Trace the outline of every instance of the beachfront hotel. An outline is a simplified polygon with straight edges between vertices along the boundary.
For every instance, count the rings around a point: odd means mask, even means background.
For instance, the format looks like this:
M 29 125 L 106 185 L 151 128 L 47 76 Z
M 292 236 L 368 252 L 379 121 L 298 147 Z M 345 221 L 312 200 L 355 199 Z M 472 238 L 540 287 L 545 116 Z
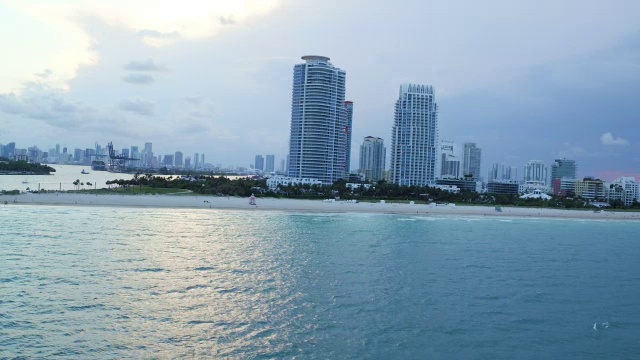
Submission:
M 547 183 L 548 170 L 546 166 L 543 161 L 539 160 L 531 160 L 527 162 L 524 168 L 524 177 L 523 179 L 525 183 L 530 182 L 537 182 L 546 185 Z
M 384 179 L 384 175 L 386 154 L 386 150 L 383 139 L 377 137 L 367 136 L 360 147 L 359 168 L 359 173 L 364 175 L 366 181 L 378 181 Z
M 305 62 L 294 66 L 292 97 L 288 171 L 288 176 L 292 178 L 314 178 L 325 184 L 331 184 L 338 180 L 347 176 L 350 147 L 350 115 L 353 103 L 345 103 L 345 82 L 346 72 L 334 66 L 329 61 L 329 57 L 311 55 L 301 57 Z
M 438 109 L 435 100 L 435 93 L 433 87 L 428 85 L 406 84 L 400 86 L 399 97 L 395 105 L 394 123 L 392 129 L 390 183 L 407 186 L 425 186 L 435 184 L 438 149 L 438 136 L 437 119 Z

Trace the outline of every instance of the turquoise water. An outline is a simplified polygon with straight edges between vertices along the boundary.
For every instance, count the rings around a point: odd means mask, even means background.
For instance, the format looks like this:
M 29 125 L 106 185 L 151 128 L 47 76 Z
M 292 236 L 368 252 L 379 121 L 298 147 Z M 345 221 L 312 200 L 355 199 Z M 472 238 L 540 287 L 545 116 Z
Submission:
M 18 206 L 1 206 L 0 225 L 0 358 L 189 358 L 208 357 L 257 358 L 401 358 L 405 359 L 446 358 L 552 358 L 573 359 L 596 358 L 636 358 L 640 352 L 640 222 L 433 217 L 351 214 L 302 214 L 270 212 L 129 208 Z

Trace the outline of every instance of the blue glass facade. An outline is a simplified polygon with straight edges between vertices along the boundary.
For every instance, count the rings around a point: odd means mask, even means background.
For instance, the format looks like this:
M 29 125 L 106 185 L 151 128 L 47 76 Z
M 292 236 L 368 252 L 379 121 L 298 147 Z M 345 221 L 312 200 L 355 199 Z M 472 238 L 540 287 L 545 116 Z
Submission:
M 353 101 L 345 101 L 346 122 L 345 135 L 346 135 L 345 164 L 345 170 L 346 174 L 350 174 L 351 154 L 352 127 L 353 109 Z

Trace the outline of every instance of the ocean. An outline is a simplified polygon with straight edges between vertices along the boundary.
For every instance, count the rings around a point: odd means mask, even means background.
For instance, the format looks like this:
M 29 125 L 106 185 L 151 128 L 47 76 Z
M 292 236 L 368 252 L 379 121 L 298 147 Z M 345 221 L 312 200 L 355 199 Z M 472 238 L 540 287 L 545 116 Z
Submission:
M 106 359 L 139 358 L 461 359 L 634 359 L 640 355 L 640 222 L 462 217 L 421 217 L 401 215 L 292 213 L 273 211 L 226 211 L 216 210 L 3 205 L 0 220 L 0 358 L 87 358 Z

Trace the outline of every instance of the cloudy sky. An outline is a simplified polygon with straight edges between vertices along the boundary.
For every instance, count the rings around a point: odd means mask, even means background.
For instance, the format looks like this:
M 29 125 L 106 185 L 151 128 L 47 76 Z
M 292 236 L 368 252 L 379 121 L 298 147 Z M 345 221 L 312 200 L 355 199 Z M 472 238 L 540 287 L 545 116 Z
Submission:
M 483 149 L 483 176 L 494 161 L 521 168 L 530 158 L 551 162 L 558 157 L 575 158 L 581 174 L 609 178 L 621 174 L 640 174 L 640 102 L 637 98 L 640 81 L 640 1 L 548 0 L 395 0 L 312 1 L 302 0 L 190 0 L 174 1 L 152 0 L 34 0 L 0 1 L 0 144 L 15 140 L 19 148 L 34 145 L 47 149 L 57 143 L 83 148 L 112 141 L 118 148 L 152 142 L 156 154 L 205 152 L 208 162 L 230 165 L 248 165 L 256 154 L 275 154 L 278 159 L 288 152 L 292 70 L 303 54 L 329 55 L 333 64 L 347 71 L 347 99 L 354 101 L 353 169 L 357 164 L 359 143 L 367 134 L 390 140 L 394 104 L 400 83 L 411 82 L 434 85 L 439 106 L 440 138 L 459 142 L 474 141 Z

